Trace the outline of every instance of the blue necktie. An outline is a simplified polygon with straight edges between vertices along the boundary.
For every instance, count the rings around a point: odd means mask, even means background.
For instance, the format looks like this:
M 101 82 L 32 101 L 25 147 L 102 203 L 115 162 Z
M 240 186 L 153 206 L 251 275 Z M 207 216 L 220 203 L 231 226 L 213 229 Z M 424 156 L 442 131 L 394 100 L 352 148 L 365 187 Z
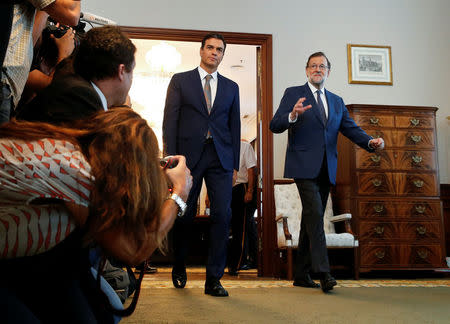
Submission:
M 325 108 L 320 96 L 322 92 L 320 91 L 322 90 L 318 90 L 316 91 L 317 95 L 317 102 L 320 112 L 322 119 L 325 125 L 327 124 L 327 116 L 325 112 Z

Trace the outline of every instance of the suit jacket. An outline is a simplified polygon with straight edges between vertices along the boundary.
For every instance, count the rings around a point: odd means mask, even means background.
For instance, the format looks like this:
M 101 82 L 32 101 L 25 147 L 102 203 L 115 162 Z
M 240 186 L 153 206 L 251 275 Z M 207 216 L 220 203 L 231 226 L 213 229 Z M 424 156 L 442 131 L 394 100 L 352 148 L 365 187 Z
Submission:
M 208 130 L 210 130 L 217 153 L 224 169 L 228 170 L 239 169 L 240 133 L 240 118 L 239 89 L 236 83 L 218 74 L 218 80 L 216 96 L 209 115 L 198 69 L 185 72 L 176 74 L 172 78 L 168 88 L 164 113 L 163 128 L 163 137 L 165 154 L 171 155 L 176 154 L 184 155 L 187 161 L 187 165 L 190 169 L 194 168 L 200 158 Z
M 85 118 L 92 114 L 103 110 L 102 102 L 100 98 L 90 82 L 74 73 L 62 75 L 54 79 L 50 85 L 42 91 L 27 105 L 17 112 L 16 118 L 32 121 L 39 121 L 57 124 Z
M 305 85 L 287 88 L 280 103 L 279 107 L 270 124 L 270 130 L 275 133 L 281 133 L 288 129 L 288 139 L 284 175 L 287 178 L 310 179 L 316 178 L 319 174 L 325 152 L 326 154 L 330 182 L 335 185 L 337 164 L 337 141 L 339 132 L 361 147 L 369 151 L 374 151 L 368 147 L 368 143 L 371 138 L 358 126 L 350 116 L 342 98 L 324 89 L 328 105 L 328 122 L 324 125 L 317 103 L 307 83 Z M 295 123 L 289 123 L 288 116 L 300 97 L 305 97 L 304 106 L 311 104 L 312 108 L 299 115 Z

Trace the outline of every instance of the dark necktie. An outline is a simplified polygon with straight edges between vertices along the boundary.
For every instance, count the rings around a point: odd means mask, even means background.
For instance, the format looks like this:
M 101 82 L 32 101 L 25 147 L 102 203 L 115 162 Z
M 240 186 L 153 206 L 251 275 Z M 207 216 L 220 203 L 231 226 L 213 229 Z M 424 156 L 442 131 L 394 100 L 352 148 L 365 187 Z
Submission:
M 213 77 L 209 74 L 205 76 L 205 78 L 204 93 L 206 101 L 208 112 L 209 114 L 211 111 L 212 106 L 211 101 L 211 94 L 210 79 Z
M 320 95 L 322 94 L 321 90 L 318 90 L 316 91 L 317 95 L 317 102 L 320 112 L 322 119 L 325 125 L 327 124 L 327 116 L 325 112 L 325 108 Z

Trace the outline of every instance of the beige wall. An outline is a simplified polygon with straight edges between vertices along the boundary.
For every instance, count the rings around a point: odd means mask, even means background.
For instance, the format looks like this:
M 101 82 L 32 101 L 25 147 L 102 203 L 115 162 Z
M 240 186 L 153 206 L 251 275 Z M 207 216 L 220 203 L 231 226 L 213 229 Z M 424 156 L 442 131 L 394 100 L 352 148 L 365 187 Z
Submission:
M 437 122 L 440 175 L 440 183 L 450 183 L 450 121 L 444 117 L 450 116 L 450 70 L 448 60 L 450 56 L 450 0 L 444 0 L 337 0 L 308 1 L 300 0 L 275 1 L 269 0 L 232 0 L 217 2 L 175 0 L 158 2 L 145 0 L 114 1 L 106 0 L 82 0 L 82 11 L 93 13 L 116 21 L 119 25 L 258 33 L 273 34 L 273 83 L 274 113 L 277 108 L 285 87 L 305 83 L 304 66 L 309 53 L 319 50 L 325 51 L 333 66 L 327 85 L 328 89 L 342 96 L 347 104 L 353 103 L 434 106 L 438 107 Z M 362 44 L 387 45 L 392 46 L 393 86 L 349 85 L 347 78 L 347 56 L 346 47 L 347 43 Z M 284 156 L 286 139 L 286 134 L 274 136 L 274 156 Z M 274 159 L 274 175 L 277 179 L 283 175 L 284 159 Z

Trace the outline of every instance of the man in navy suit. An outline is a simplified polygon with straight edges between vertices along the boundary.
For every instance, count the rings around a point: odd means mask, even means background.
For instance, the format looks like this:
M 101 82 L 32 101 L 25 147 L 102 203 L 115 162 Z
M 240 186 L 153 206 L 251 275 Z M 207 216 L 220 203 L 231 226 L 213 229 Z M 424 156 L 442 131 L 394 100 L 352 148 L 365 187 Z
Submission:
M 350 116 L 342 98 L 325 89 L 324 84 L 330 72 L 331 64 L 323 52 L 316 52 L 309 57 L 306 67 L 306 73 L 308 81 L 305 85 L 287 88 L 285 92 L 279 107 L 270 124 L 270 130 L 275 133 L 281 133 L 288 129 L 288 140 L 285 165 L 284 177 L 294 179 L 299 191 L 303 207 L 294 285 L 298 286 L 316 288 L 320 287 L 309 276 L 310 271 L 320 273 L 321 288 L 325 292 L 330 291 L 336 285 L 336 281 L 330 274 L 330 269 L 323 226 L 323 217 L 331 184 L 335 185 L 337 164 L 337 141 L 339 131 L 362 148 L 371 151 L 384 148 L 384 142 L 382 138 L 373 139 L 357 126 Z
M 175 288 L 184 288 L 187 279 L 185 265 L 189 230 L 188 226 L 196 215 L 198 197 L 201 189 L 203 178 L 205 180 L 211 207 L 211 218 L 210 238 L 206 271 L 205 293 L 214 296 L 228 296 L 228 292 L 222 287 L 220 282 L 226 263 L 227 247 L 231 214 L 232 180 L 233 170 L 239 170 L 240 142 L 240 120 L 239 89 L 237 84 L 216 72 L 225 52 L 226 42 L 221 34 L 208 34 L 203 38 L 200 50 L 201 63 L 199 67 L 191 71 L 175 74 L 172 78 L 168 88 L 164 113 L 163 130 L 164 151 L 166 155 L 184 155 L 193 178 L 193 185 L 187 201 L 187 209 L 185 215 L 177 220 L 174 227 L 174 248 L 175 260 L 172 272 L 172 280 Z

